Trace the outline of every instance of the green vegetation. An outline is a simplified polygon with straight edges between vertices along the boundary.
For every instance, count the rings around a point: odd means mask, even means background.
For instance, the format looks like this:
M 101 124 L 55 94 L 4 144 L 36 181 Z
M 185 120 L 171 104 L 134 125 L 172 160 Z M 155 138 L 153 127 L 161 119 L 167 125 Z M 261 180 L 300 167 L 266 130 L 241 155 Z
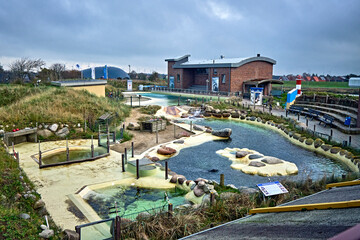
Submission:
M 1 145 L 0 148 L 0 196 L 0 239 L 39 239 L 38 234 L 42 231 L 40 228 L 41 223 L 46 225 L 45 220 L 38 211 L 34 210 L 33 207 L 36 201 L 40 199 L 40 195 L 35 192 L 33 184 L 29 180 L 24 172 L 18 168 L 19 167 L 15 159 L 7 154 L 3 145 Z M 61 230 L 57 228 L 50 218 L 50 228 L 54 230 L 55 235 L 52 239 L 61 239 L 60 234 Z M 26 220 L 20 217 L 21 213 L 26 213 L 30 215 L 30 219 Z M 25 192 L 31 191 L 35 198 L 26 197 Z
M 0 85 L 0 107 L 1 107 L 15 103 L 19 101 L 23 98 L 32 96 L 47 90 L 50 88 L 44 86 L 40 87 L 29 87 L 22 85 Z
M 0 89 L 2 91 L 7 92 L 6 96 L 2 94 L 0 96 L 1 102 L 7 103 L 0 108 L 0 125 L 3 125 L 6 131 L 9 131 L 15 127 L 20 129 L 26 127 L 33 127 L 38 123 L 63 123 L 71 126 L 79 123 L 83 124 L 86 120 L 88 128 L 94 126 L 96 119 L 106 112 L 113 112 L 117 117 L 114 122 L 119 122 L 129 115 L 130 107 L 115 101 L 110 100 L 106 98 L 96 96 L 84 90 L 76 90 L 69 88 L 48 87 L 35 90 L 39 88 L 19 87 L 6 87 L 6 90 Z M 10 98 L 8 95 L 17 94 Z M 21 92 L 18 94 L 15 92 Z
M 149 106 L 140 107 L 139 111 L 144 114 L 152 115 L 156 114 L 156 113 L 160 108 L 161 110 L 161 107 L 157 105 L 147 105 Z
M 133 136 L 134 135 L 129 132 L 124 130 L 123 135 L 123 137 L 121 141 L 122 142 L 130 141 L 133 137 Z
M 348 82 L 318 82 L 306 81 L 302 81 L 301 86 L 302 89 L 315 88 L 351 88 L 348 86 Z M 282 86 L 285 88 L 295 88 L 296 86 L 296 81 L 284 81 L 284 85 L 273 85 L 273 88 L 279 89 Z

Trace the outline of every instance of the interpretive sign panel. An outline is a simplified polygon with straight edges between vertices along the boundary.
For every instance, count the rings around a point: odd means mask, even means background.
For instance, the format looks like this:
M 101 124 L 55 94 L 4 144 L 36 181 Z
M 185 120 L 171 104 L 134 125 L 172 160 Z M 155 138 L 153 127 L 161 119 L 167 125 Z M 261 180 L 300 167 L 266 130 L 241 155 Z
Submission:
M 281 194 L 288 193 L 288 191 L 280 182 L 276 181 L 277 182 L 272 182 L 260 184 L 257 184 L 258 188 L 262 191 L 265 196 L 271 196 Z

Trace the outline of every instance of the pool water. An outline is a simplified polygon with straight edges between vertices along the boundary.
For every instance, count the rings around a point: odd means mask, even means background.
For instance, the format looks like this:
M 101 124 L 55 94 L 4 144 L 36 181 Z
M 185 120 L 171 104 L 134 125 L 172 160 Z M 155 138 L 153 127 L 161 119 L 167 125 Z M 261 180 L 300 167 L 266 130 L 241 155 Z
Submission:
M 153 93 L 142 93 L 141 96 L 153 98 L 151 100 L 140 103 L 143 105 L 151 105 L 168 106 L 178 105 L 179 96 L 170 95 Z M 187 97 L 181 96 L 180 99 L 180 105 L 186 104 L 188 102 L 185 102 L 189 99 L 195 100 L 196 97 Z M 201 102 L 203 97 L 202 97 L 197 97 L 197 100 Z M 205 99 L 207 97 L 205 96 L 204 96 Z
M 51 164 L 65 162 L 67 161 L 67 155 L 65 149 L 64 151 L 49 155 L 42 157 L 42 163 L 46 165 L 47 164 Z M 69 155 L 69 160 L 72 161 L 77 160 L 88 159 L 92 157 L 91 154 L 91 149 L 89 148 L 90 149 L 78 150 L 71 150 L 70 148 Z M 107 151 L 107 149 L 103 147 L 95 147 L 94 150 L 94 157 L 105 154 Z
M 182 149 L 178 155 L 168 160 L 169 168 L 178 174 L 182 174 L 188 179 L 194 180 L 200 177 L 212 180 L 220 181 L 220 174 L 225 174 L 225 184 L 233 184 L 238 187 L 243 186 L 252 187 L 256 187 L 256 184 L 287 178 L 291 180 L 298 181 L 303 180 L 310 176 L 313 179 L 319 179 L 325 176 L 330 176 L 333 174 L 337 176 L 348 173 L 350 170 L 344 165 L 312 152 L 296 146 L 276 132 L 271 130 L 236 121 L 211 119 L 203 119 L 196 121 L 196 124 L 209 126 L 214 129 L 231 128 L 232 132 L 231 139 L 223 141 L 212 141 L 196 146 Z M 298 175 L 288 176 L 284 176 L 264 177 L 256 175 L 249 175 L 237 170 L 231 168 L 232 161 L 225 157 L 216 154 L 216 150 L 225 149 L 226 147 L 233 148 L 246 148 L 257 151 L 262 154 L 279 158 L 296 164 L 299 170 Z M 213 169 L 217 169 L 219 172 L 208 172 Z
M 166 211 L 168 203 L 165 197 L 165 193 L 166 193 L 170 202 L 175 206 L 180 205 L 185 203 L 184 192 L 180 190 L 171 189 L 171 190 L 152 189 L 132 187 L 117 186 L 116 185 L 105 188 L 97 189 L 88 196 L 84 197 L 87 202 L 97 213 L 103 219 L 116 216 L 115 201 L 117 206 L 118 215 L 130 219 L 134 219 L 139 212 L 149 211 L 163 207 Z

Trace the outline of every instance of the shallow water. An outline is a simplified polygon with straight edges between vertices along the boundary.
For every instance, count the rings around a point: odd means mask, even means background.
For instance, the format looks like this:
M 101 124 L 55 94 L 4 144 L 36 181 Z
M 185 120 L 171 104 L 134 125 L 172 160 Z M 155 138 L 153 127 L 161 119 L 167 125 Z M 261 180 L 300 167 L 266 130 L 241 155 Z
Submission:
M 188 102 L 185 102 L 189 99 L 195 100 L 195 97 L 189 97 L 179 96 L 170 95 L 153 93 L 142 93 L 141 96 L 153 98 L 151 100 L 147 101 L 141 103 L 141 105 L 153 105 L 166 106 L 170 106 L 177 105 L 179 100 L 180 105 L 186 104 Z M 201 99 L 204 97 L 198 97 L 197 99 L 199 102 L 203 100 Z
M 167 194 L 170 202 L 175 206 L 180 205 L 185 203 L 184 192 L 180 191 L 139 188 L 133 187 L 112 186 L 106 188 L 98 189 L 94 191 L 96 194 L 87 199 L 88 204 L 98 213 L 101 218 L 106 219 L 104 218 L 114 217 L 117 213 L 110 213 L 116 211 L 114 207 L 116 202 L 119 215 L 129 219 L 135 218 L 139 212 L 148 211 L 152 209 L 163 207 L 165 211 L 168 203 L 165 199 L 165 193 Z
M 65 162 L 67 161 L 67 156 L 66 151 L 62 151 L 55 154 L 50 155 L 42 157 L 42 163 L 46 165 L 47 164 L 51 164 Z M 78 150 L 70 150 L 69 153 L 69 161 L 79 160 L 91 158 L 91 149 L 89 148 L 90 149 Z M 101 147 L 97 147 L 95 148 L 94 149 L 94 157 L 104 154 L 107 152 L 106 148 Z
M 280 180 L 286 178 L 297 181 L 305 179 L 309 176 L 313 179 L 319 179 L 326 175 L 326 176 L 346 174 L 350 170 L 344 165 L 299 147 L 295 145 L 274 131 L 244 123 L 228 120 L 206 119 L 202 119 L 195 122 L 196 124 L 209 126 L 214 129 L 231 128 L 232 132 L 231 140 L 225 141 L 217 141 L 207 142 L 198 146 L 182 149 L 178 155 L 168 160 L 169 168 L 176 173 L 184 175 L 186 178 L 194 180 L 200 177 L 213 180 L 219 181 L 221 173 L 225 174 L 225 184 L 233 184 L 238 187 L 242 186 L 255 187 L 257 184 L 275 180 Z M 237 170 L 231 168 L 232 161 L 225 157 L 216 154 L 216 151 L 227 147 L 232 148 L 246 148 L 257 151 L 262 154 L 279 158 L 296 164 L 299 170 L 298 175 L 289 176 L 263 177 L 256 175 L 249 175 Z M 217 169 L 219 172 L 208 172 L 212 169 Z

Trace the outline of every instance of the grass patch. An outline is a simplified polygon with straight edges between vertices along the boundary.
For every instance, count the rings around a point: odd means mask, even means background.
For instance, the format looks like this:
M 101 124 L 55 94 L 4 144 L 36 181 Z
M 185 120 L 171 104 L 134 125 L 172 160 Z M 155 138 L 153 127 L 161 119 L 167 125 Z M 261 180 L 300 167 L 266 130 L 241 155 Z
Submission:
M 352 88 L 348 86 L 348 82 L 316 82 L 306 81 L 302 81 L 301 86 L 302 89 L 315 88 Z M 284 81 L 282 86 L 286 88 L 295 88 L 296 86 L 296 81 Z M 274 86 L 277 88 L 281 88 L 281 84 L 280 86 Z

